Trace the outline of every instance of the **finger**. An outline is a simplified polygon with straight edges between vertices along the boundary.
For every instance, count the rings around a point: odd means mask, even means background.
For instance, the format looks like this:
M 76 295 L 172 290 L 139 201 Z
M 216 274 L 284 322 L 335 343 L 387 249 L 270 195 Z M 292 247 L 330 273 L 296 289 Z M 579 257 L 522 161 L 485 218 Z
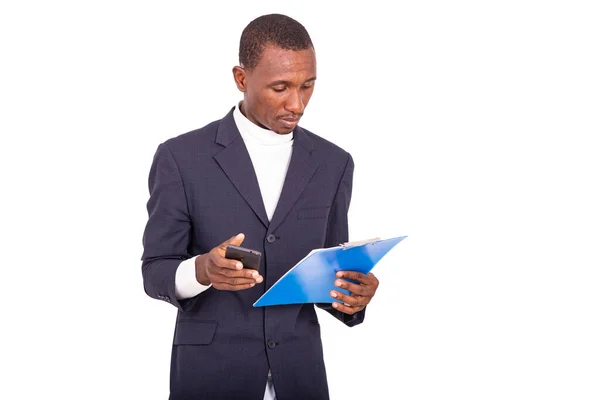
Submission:
M 236 291 L 243 290 L 251 288 L 255 286 L 255 283 L 251 283 L 242 285 L 233 285 L 226 283 L 219 283 L 215 284 L 212 285 L 215 289 L 227 291 Z
M 244 267 L 242 262 L 238 260 L 230 259 L 224 257 L 220 257 L 215 261 L 215 266 L 221 268 L 231 270 L 236 270 L 238 271 L 243 269 Z
M 225 250 L 228 244 L 232 244 L 238 246 L 244 241 L 245 237 L 246 236 L 242 233 L 238 233 L 238 234 L 232 237 L 224 242 L 220 245 L 217 247 L 220 249 Z
M 212 285 L 218 285 L 225 286 L 233 288 L 239 286 L 255 285 L 257 283 L 255 279 L 251 278 L 241 277 L 229 277 L 222 275 L 215 274 L 211 279 Z
M 219 257 L 214 263 L 214 267 L 217 269 L 221 269 L 231 271 L 239 271 L 243 269 L 243 265 L 240 261 L 236 260 L 227 259 L 223 257 Z
M 336 302 L 335 302 L 331 304 L 335 309 L 342 312 L 346 314 L 352 315 L 363 310 L 361 309 L 364 309 L 364 307 L 355 307 L 349 306 Z
M 223 276 L 227 278 L 244 278 L 253 279 L 257 283 L 261 283 L 263 280 L 263 278 L 257 270 L 249 269 L 236 270 L 230 269 L 222 269 L 220 270 L 215 270 L 215 273 Z
M 218 270 L 222 269 L 235 270 L 241 270 L 243 267 L 243 263 L 238 260 L 228 259 L 224 257 L 224 250 L 217 248 L 212 250 L 209 254 L 209 270 Z
M 334 283 L 336 287 L 350 291 L 352 294 L 360 296 L 372 296 L 375 290 L 371 285 L 365 284 L 355 284 L 350 282 L 343 279 L 337 279 Z
M 335 291 L 330 292 L 331 297 L 335 298 L 335 299 L 340 301 L 346 305 L 353 307 L 357 307 L 366 306 L 370 299 L 362 296 L 351 296 Z
M 340 278 L 349 279 L 353 280 L 357 282 L 366 284 L 373 281 L 375 279 L 374 275 L 371 274 L 367 275 L 359 272 L 353 271 L 339 271 L 336 273 L 336 277 Z

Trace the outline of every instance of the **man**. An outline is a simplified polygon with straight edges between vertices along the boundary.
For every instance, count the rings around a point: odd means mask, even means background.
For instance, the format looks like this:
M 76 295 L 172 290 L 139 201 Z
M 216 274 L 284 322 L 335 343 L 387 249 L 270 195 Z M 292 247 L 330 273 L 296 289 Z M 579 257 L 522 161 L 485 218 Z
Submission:
M 149 176 L 148 222 L 144 233 L 143 274 L 145 291 L 149 296 L 169 302 L 178 308 L 171 362 L 171 399 L 328 399 L 328 390 L 318 321 L 313 303 L 257 308 L 252 304 L 286 272 L 314 248 L 335 246 L 348 240 L 348 210 L 352 190 L 353 162 L 349 153 L 298 125 L 313 92 L 316 79 L 316 58 L 311 40 L 303 25 L 286 16 L 273 14 L 256 18 L 243 31 L 240 42 L 240 65 L 233 68 L 233 78 L 244 99 L 224 117 L 202 128 L 167 140 L 158 147 Z M 349 327 L 363 322 L 366 307 L 375 293 L 379 282 L 374 276 L 344 270 L 338 274 L 337 285 L 352 292 L 351 297 L 333 290 L 331 304 L 317 304 Z M 230 243 L 261 251 L 263 255 L 259 271 L 243 268 L 240 262 L 225 258 L 225 246 Z

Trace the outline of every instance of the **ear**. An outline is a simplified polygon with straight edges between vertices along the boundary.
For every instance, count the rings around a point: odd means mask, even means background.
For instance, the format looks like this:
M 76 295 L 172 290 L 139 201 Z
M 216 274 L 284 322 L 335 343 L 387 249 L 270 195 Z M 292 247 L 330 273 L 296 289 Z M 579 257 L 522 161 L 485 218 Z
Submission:
M 234 66 L 232 72 L 233 72 L 233 76 L 237 87 L 239 91 L 244 92 L 246 92 L 246 72 L 243 67 L 238 66 Z

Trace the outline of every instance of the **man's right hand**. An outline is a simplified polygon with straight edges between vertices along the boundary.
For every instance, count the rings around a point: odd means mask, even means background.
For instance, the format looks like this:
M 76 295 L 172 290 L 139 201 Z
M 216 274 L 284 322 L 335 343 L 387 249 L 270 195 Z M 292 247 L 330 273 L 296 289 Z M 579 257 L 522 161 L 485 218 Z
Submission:
M 264 279 L 256 270 L 243 268 L 243 264 L 239 261 L 225 258 L 226 245 L 231 244 L 240 246 L 245 237 L 242 232 L 214 248 L 208 253 L 198 256 L 195 261 L 196 273 L 196 278 L 198 282 L 204 285 L 212 284 L 215 289 L 222 290 L 236 291 L 251 288 L 257 283 L 261 283 Z

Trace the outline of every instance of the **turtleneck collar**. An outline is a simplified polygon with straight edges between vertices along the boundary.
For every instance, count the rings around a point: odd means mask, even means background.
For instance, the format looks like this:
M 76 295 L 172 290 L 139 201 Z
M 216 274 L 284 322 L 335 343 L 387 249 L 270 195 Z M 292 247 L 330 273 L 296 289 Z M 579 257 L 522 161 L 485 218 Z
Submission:
M 293 131 L 287 134 L 279 134 L 273 131 L 261 127 L 255 124 L 243 115 L 240 109 L 241 101 L 236 106 L 233 115 L 235 123 L 244 141 L 250 140 L 255 143 L 267 146 L 280 145 L 294 141 L 293 140 Z

